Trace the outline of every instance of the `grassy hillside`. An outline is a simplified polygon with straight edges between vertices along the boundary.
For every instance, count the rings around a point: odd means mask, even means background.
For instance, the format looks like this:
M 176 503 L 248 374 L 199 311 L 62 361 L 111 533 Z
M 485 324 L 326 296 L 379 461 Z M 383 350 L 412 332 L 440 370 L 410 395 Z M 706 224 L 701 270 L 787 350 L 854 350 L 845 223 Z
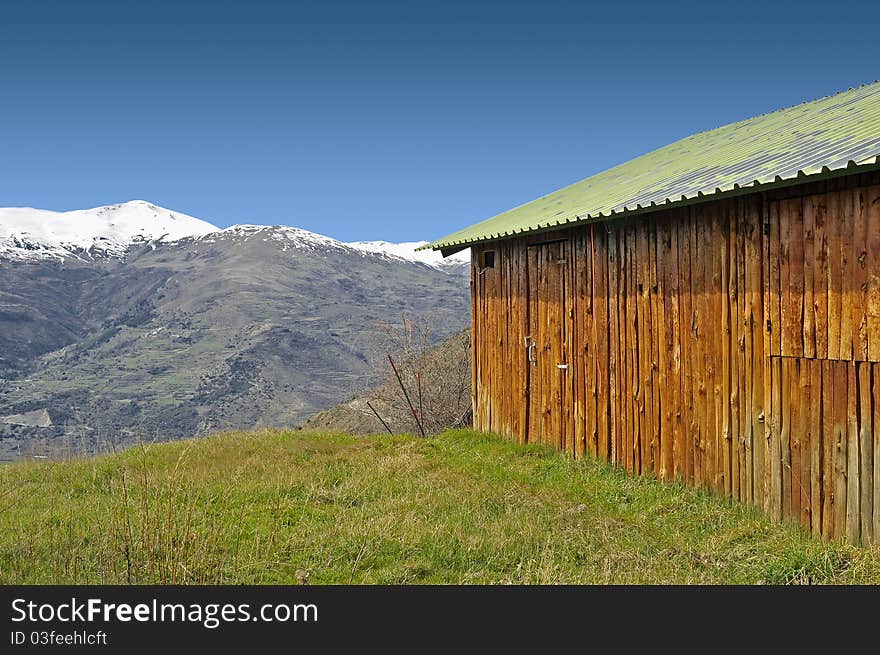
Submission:
M 429 441 L 410 437 L 352 437 L 264 431 L 229 434 L 132 450 L 104 458 L 56 463 L 25 463 L 0 466 L 0 583 L 605 583 L 695 583 L 880 582 L 880 555 L 864 549 L 813 540 L 795 526 L 774 526 L 757 512 L 688 488 L 631 477 L 607 465 L 591 461 L 575 462 L 543 448 L 519 446 L 488 436 L 458 430 Z

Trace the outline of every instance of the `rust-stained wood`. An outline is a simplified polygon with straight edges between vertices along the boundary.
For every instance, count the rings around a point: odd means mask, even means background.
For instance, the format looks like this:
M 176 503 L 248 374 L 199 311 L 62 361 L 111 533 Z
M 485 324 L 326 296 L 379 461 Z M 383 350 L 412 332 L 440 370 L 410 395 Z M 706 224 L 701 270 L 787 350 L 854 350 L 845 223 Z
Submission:
M 876 365 L 880 364 L 880 175 L 869 175 L 656 212 L 638 219 L 565 229 L 483 244 L 472 249 L 472 390 L 475 426 L 521 441 L 550 444 L 577 457 L 588 455 L 609 460 L 635 473 L 650 473 L 667 480 L 678 478 L 761 507 L 773 517 L 795 519 L 817 535 L 875 544 L 880 534 L 880 407 Z M 481 269 L 483 251 L 496 251 L 495 268 Z M 534 340 L 536 364 L 528 363 L 527 337 Z

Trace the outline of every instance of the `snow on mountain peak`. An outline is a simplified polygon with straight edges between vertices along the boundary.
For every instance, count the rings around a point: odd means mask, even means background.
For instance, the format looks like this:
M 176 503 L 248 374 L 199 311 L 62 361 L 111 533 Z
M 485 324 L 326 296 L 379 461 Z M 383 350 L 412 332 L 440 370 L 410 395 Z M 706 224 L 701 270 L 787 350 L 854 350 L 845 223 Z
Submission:
M 93 256 L 122 257 L 132 244 L 153 241 L 175 241 L 185 237 L 196 236 L 216 231 L 217 227 L 205 221 L 160 207 L 142 200 L 133 201 L 90 209 L 61 212 L 29 208 L 0 208 L 0 254 L 15 259 L 31 259 Z
M 459 267 L 470 262 L 470 249 L 465 250 L 445 258 L 439 252 L 431 250 L 416 251 L 416 249 L 427 244 L 427 241 L 393 243 L 385 241 L 360 241 L 346 244 L 356 249 L 374 253 L 383 254 L 419 262 L 435 268 L 446 268 Z
M 471 259 L 468 249 L 444 259 L 437 251 L 415 251 L 427 242 L 362 241 L 347 243 L 297 227 L 241 224 L 222 229 L 200 219 L 163 208 L 143 200 L 132 201 L 89 209 L 64 212 L 20 207 L 0 209 L 0 258 L 23 260 L 108 257 L 123 258 L 132 244 L 158 242 L 168 243 L 190 238 L 206 243 L 211 243 L 229 239 L 257 239 L 278 242 L 282 253 L 290 250 L 311 251 L 344 250 L 364 256 L 377 256 L 420 263 L 446 272 L 461 271 Z

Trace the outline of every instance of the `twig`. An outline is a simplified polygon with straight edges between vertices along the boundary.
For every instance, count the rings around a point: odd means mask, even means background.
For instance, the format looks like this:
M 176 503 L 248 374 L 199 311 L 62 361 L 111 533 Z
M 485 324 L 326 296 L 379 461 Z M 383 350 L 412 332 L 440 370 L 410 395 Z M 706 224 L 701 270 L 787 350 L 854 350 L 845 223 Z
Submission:
M 418 394 L 419 414 L 420 421 L 424 421 L 423 400 L 421 380 L 421 373 L 419 370 L 416 375 Z
M 423 438 L 427 436 L 412 403 L 396 366 L 390 354 L 388 354 L 388 359 L 398 381 L 405 398 L 407 402 L 412 415 Z
M 377 418 L 384 426 L 391 436 L 394 436 L 393 432 L 386 422 L 384 421 L 370 402 L 366 402 L 367 405 L 371 410 Z

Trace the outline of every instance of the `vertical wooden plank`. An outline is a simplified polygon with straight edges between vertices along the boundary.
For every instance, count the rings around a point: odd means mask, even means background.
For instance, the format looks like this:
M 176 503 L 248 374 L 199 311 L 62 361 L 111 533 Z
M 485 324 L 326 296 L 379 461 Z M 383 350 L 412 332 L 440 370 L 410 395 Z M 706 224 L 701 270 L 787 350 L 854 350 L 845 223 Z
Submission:
M 669 332 L 668 321 L 667 293 L 668 237 L 666 226 L 658 223 L 656 231 L 657 254 L 656 254 L 658 311 L 655 324 L 659 340 L 658 355 L 659 373 L 658 386 L 660 401 L 659 462 L 658 476 L 662 479 L 669 479 L 672 472 L 671 463 L 672 430 L 671 423 L 671 402 L 669 396 L 668 374 L 670 353 L 667 337 Z
M 828 257 L 827 264 L 828 282 L 827 280 L 828 298 L 827 320 L 828 328 L 828 358 L 835 360 L 840 359 L 841 345 L 841 336 L 842 280 L 843 282 L 841 251 L 841 228 L 842 224 L 840 199 L 838 193 L 829 193 L 826 198 L 827 208 L 826 228 Z
M 857 410 L 858 395 L 856 363 L 847 364 L 848 386 L 847 409 L 847 431 L 846 435 L 847 443 L 846 472 L 846 539 L 851 543 L 857 542 L 860 537 L 860 521 L 859 454 L 858 409 Z
M 585 332 L 590 341 L 590 346 L 587 354 L 589 363 L 586 368 L 589 381 L 587 388 L 587 409 L 586 413 L 587 427 L 587 443 L 590 454 L 594 457 L 599 457 L 598 444 L 600 409 L 598 402 L 598 390 L 599 364 L 601 356 L 598 333 L 596 265 L 594 252 L 595 246 L 595 240 L 593 235 L 595 227 L 591 225 L 585 231 L 585 250 L 587 261 L 585 268 L 589 277 L 589 289 L 590 297 L 589 312 L 585 326 Z
M 521 363 L 520 418 L 520 439 L 522 443 L 526 443 L 528 439 L 529 421 L 529 384 L 530 366 L 528 362 L 528 353 L 526 347 L 525 337 L 529 334 L 529 298 L 527 252 L 524 240 L 519 240 L 516 250 L 516 258 L 519 271 L 519 308 L 522 313 L 520 320 L 520 336 L 523 347 L 523 355 L 519 358 Z
M 608 293 L 609 299 L 609 370 L 610 404 L 611 408 L 610 421 L 611 445 L 610 460 L 615 463 L 619 463 L 619 434 L 621 429 L 619 417 L 619 374 L 618 370 L 619 326 L 619 273 L 616 231 L 608 231 L 607 236 L 609 287 Z
M 618 337 L 616 345 L 617 363 L 617 423 L 616 443 L 617 463 L 624 468 L 629 470 L 627 463 L 628 426 L 627 405 L 627 355 L 626 351 L 627 329 L 626 302 L 626 231 L 624 227 L 615 231 L 617 239 L 617 279 Z
M 746 237 L 746 258 L 747 342 L 750 346 L 746 359 L 747 411 L 747 415 L 750 425 L 747 439 L 751 452 L 752 473 L 751 477 L 752 501 L 757 507 L 764 507 L 764 448 L 766 441 L 764 430 L 765 417 L 764 396 L 764 357 L 769 357 L 764 348 L 765 321 L 764 306 L 764 279 L 768 276 L 762 273 L 763 254 L 762 245 L 763 228 L 759 202 L 750 198 L 743 220 Z
M 869 277 L 868 260 L 869 239 L 868 228 L 870 220 L 866 202 L 867 197 L 864 189 L 854 189 L 849 191 L 853 210 L 853 225 L 854 233 L 853 242 L 854 250 L 851 254 L 853 261 L 854 276 L 849 280 L 852 285 L 852 294 L 851 321 L 854 332 L 853 339 L 853 355 L 855 359 L 865 361 L 868 356 L 868 329 Z
M 796 198 L 787 201 L 788 210 L 790 242 L 789 247 L 789 270 L 790 274 L 789 291 L 791 356 L 804 357 L 805 321 L 805 296 L 804 225 L 801 198 Z
M 813 301 L 813 330 L 815 341 L 815 356 L 820 359 L 828 357 L 828 324 L 827 320 L 828 300 L 828 247 L 826 231 L 826 210 L 824 197 L 820 195 L 812 195 L 804 199 L 805 222 L 809 221 L 813 227 L 813 256 L 811 265 L 812 273 Z
M 770 513 L 772 518 L 777 521 L 781 520 L 784 510 L 782 466 L 783 457 L 782 452 L 783 390 L 785 386 L 785 382 L 782 377 L 782 358 L 774 356 L 771 360 L 771 372 L 770 387 L 772 396 L 771 403 L 771 428 L 769 465 L 770 469 Z
M 719 209 L 720 214 L 719 235 L 721 275 L 721 285 L 718 297 L 721 305 L 719 333 L 721 357 L 721 376 L 720 380 L 721 396 L 721 440 L 724 493 L 729 496 L 732 494 L 733 465 L 731 455 L 731 363 L 733 358 L 731 348 L 731 281 L 731 252 L 732 248 L 729 218 L 729 203 L 722 203 Z
M 769 304 L 769 314 L 767 323 L 770 327 L 769 331 L 770 355 L 782 355 L 781 336 L 782 330 L 781 307 L 781 279 L 780 264 L 781 260 L 780 245 L 780 235 L 779 204 L 777 200 L 769 203 L 766 209 L 767 214 L 766 218 L 769 229 L 769 235 L 767 239 L 768 292 Z
M 821 531 L 824 536 L 830 538 L 834 536 L 835 522 L 834 507 L 836 446 L 834 390 L 836 362 L 825 360 L 821 362 L 822 368 L 822 524 Z
M 813 360 L 805 359 L 798 363 L 800 394 L 795 400 L 798 405 L 799 422 L 797 443 L 798 447 L 798 457 L 800 468 L 798 478 L 797 500 L 800 514 L 799 519 L 802 525 L 809 530 L 811 526 L 810 515 L 811 491 L 811 423 L 810 410 L 812 402 L 812 391 L 810 377 L 810 365 Z
M 734 299 L 737 307 L 734 316 L 734 341 L 736 356 L 736 369 L 732 383 L 735 408 L 733 430 L 733 438 L 736 449 L 739 472 L 736 499 L 752 503 L 752 471 L 750 433 L 750 418 L 747 412 L 750 407 L 747 396 L 751 391 L 745 378 L 746 364 L 750 335 L 747 331 L 748 320 L 746 306 L 747 291 L 745 281 L 745 252 L 747 236 L 742 222 L 746 201 L 738 198 L 734 204 L 735 212 L 733 219 L 733 242 L 735 249 L 736 274 L 734 278 Z
M 598 358 L 597 389 L 597 450 L 600 458 L 606 461 L 610 459 L 611 428 L 610 423 L 610 360 L 610 350 L 609 346 L 611 321 L 609 301 L 608 258 L 608 249 L 607 234 L 603 227 L 598 227 L 591 232 L 591 238 L 595 241 L 593 254 L 596 270 L 595 314 Z
M 528 279 L 529 329 L 530 343 L 533 343 L 532 354 L 532 361 L 529 365 L 529 410 L 528 443 L 543 443 L 541 429 L 543 418 L 543 409 L 541 401 L 541 370 L 539 364 L 541 359 L 539 327 L 541 323 L 539 293 L 541 282 L 539 265 L 540 261 L 539 248 L 529 247 L 526 250 Z
M 542 430 L 543 443 L 558 448 L 558 434 L 555 423 L 557 413 L 553 401 L 553 396 L 555 392 L 555 377 L 553 357 L 554 313 L 553 304 L 556 268 L 553 266 L 551 250 L 546 247 L 539 247 L 540 270 L 542 282 L 540 304 L 541 321 L 540 330 L 542 337 L 539 352 L 541 373 L 542 421 Z
M 643 220 L 637 231 L 637 250 L 636 257 L 638 300 L 639 369 L 641 394 L 640 405 L 640 451 L 641 457 L 640 470 L 644 473 L 653 471 L 650 442 L 653 428 L 653 416 L 652 412 L 653 398 L 651 363 L 652 359 L 651 334 L 649 256 L 649 236 L 650 224 Z
M 596 421 L 595 392 L 595 373 L 598 355 L 594 335 L 593 326 L 595 307 L 594 302 L 594 281 L 591 246 L 587 229 L 583 230 L 579 248 L 583 272 L 581 279 L 583 287 L 582 305 L 579 312 L 582 338 L 582 347 L 580 356 L 583 381 L 580 391 L 582 395 L 584 453 L 596 457 L 595 447 Z
M 801 371 L 804 360 L 800 359 L 793 359 L 788 362 L 790 374 L 790 395 L 788 400 L 791 420 L 790 433 L 791 497 L 791 516 L 796 522 L 801 520 L 801 450 L 804 406 L 802 400 Z
M 807 358 L 816 358 L 816 328 L 815 305 L 814 273 L 815 265 L 815 216 L 813 202 L 808 197 L 801 200 L 803 247 L 801 261 L 801 266 L 803 273 L 803 287 L 804 291 L 803 306 L 803 356 Z
M 762 276 L 763 320 L 761 328 L 763 335 L 763 355 L 761 363 L 763 367 L 763 413 L 762 417 L 764 437 L 763 448 L 764 457 L 763 468 L 762 491 L 763 501 L 762 506 L 765 512 L 773 517 L 772 456 L 773 433 L 772 429 L 773 413 L 772 371 L 771 362 L 773 331 L 772 326 L 775 319 L 778 328 L 778 320 L 773 312 L 774 285 L 771 281 L 774 275 L 778 281 L 778 263 L 774 264 L 776 257 L 771 250 L 774 229 L 778 229 L 770 219 L 770 208 L 762 195 L 759 215 L 761 240 L 761 264 Z M 775 302 L 778 307 L 778 297 Z
M 792 319 L 791 274 L 791 268 L 790 261 L 792 238 L 790 220 L 789 204 L 785 201 L 777 202 L 779 221 L 779 256 L 780 278 L 780 356 L 793 356 L 792 336 L 794 323 Z
M 638 290 L 637 275 L 638 265 L 637 232 L 642 226 L 630 226 L 627 235 L 628 279 L 627 292 L 628 318 L 630 389 L 631 425 L 630 429 L 632 442 L 632 470 L 637 473 L 642 473 L 641 436 L 641 424 L 644 413 L 644 405 L 642 388 L 640 382 L 639 323 Z
M 730 489 L 729 395 L 725 374 L 729 375 L 729 362 L 725 356 L 725 345 L 729 356 L 729 310 L 725 319 L 712 321 L 711 367 L 715 405 L 715 423 L 714 430 L 715 448 L 716 492 L 721 495 L 729 495 Z M 725 215 L 716 211 L 712 217 L 713 240 L 716 256 L 713 267 L 711 300 L 713 317 L 724 317 L 727 303 L 727 282 L 729 261 L 727 235 L 727 219 Z
M 856 341 L 858 327 L 853 321 L 857 295 L 854 286 L 856 263 L 854 237 L 854 222 L 855 224 L 853 197 L 849 191 L 837 192 L 842 205 L 841 224 L 841 247 L 840 251 L 842 278 L 839 282 L 841 290 L 842 305 L 841 309 L 840 342 L 839 359 L 854 359 L 854 341 Z
M 660 231 L 656 223 L 652 221 L 649 237 L 649 264 L 652 331 L 651 337 L 653 354 L 652 361 L 652 377 L 654 406 L 652 411 L 654 418 L 651 437 L 651 454 L 654 475 L 659 478 L 662 465 L 662 459 L 660 451 L 661 435 L 663 423 L 663 382 L 661 376 L 661 361 L 663 346 L 663 320 L 658 265 L 660 250 Z
M 871 364 L 867 362 L 861 362 L 858 366 L 859 390 L 859 482 L 860 494 L 859 515 L 861 539 L 865 544 L 873 544 L 874 540 L 873 523 L 873 432 L 872 419 L 873 415 L 872 396 Z
M 780 358 L 782 395 L 780 405 L 781 425 L 780 437 L 781 457 L 782 497 L 782 517 L 788 519 L 792 517 L 792 434 L 793 412 L 797 407 L 796 397 L 797 393 L 796 378 L 792 373 L 793 366 L 797 361 L 790 358 Z
M 539 258 L 542 284 L 540 301 L 541 325 L 540 367 L 542 368 L 541 381 L 542 411 L 542 434 L 544 443 L 557 448 L 558 433 L 555 429 L 556 412 L 553 401 L 553 395 L 555 391 L 555 381 L 553 355 L 554 316 L 553 305 L 556 269 L 553 265 L 551 250 L 546 247 L 539 247 Z
M 822 361 L 813 359 L 809 362 L 810 374 L 810 384 L 811 394 L 809 406 L 810 418 L 810 455 L 811 467 L 810 486 L 811 490 L 810 505 L 810 525 L 812 533 L 817 536 L 821 535 L 822 527 L 822 471 L 823 467 L 822 456 L 822 444 L 823 440 L 822 429 L 822 414 L 824 391 L 822 385 Z
M 683 476 L 684 444 L 681 403 L 681 348 L 680 325 L 680 274 L 678 256 L 678 246 L 679 226 L 676 220 L 666 220 L 668 239 L 668 266 L 665 267 L 668 273 L 665 303 L 668 309 L 669 326 L 668 337 L 670 364 L 668 382 L 669 386 L 668 395 L 670 403 L 670 422 L 672 430 L 672 445 L 667 451 L 667 468 L 671 480 Z
M 703 214 L 701 222 L 701 262 L 703 278 L 703 308 L 700 329 L 703 335 L 701 342 L 703 364 L 702 369 L 704 384 L 704 426 L 702 432 L 704 464 L 704 471 L 707 487 L 718 491 L 718 480 L 720 473 L 718 469 L 717 425 L 716 418 L 717 410 L 713 353 L 715 348 L 714 328 L 717 324 L 717 315 L 713 300 L 716 293 L 716 287 L 714 273 L 714 265 L 719 255 L 714 238 L 714 228 L 710 215 Z
M 627 403 L 626 364 L 626 312 L 625 229 L 615 229 L 616 241 L 617 293 L 617 339 L 615 344 L 616 360 L 616 397 L 617 403 L 616 410 L 617 430 L 615 435 L 616 441 L 615 451 L 617 464 L 626 468 L 626 449 L 628 424 L 626 411 Z
M 571 342 L 573 350 L 570 366 L 573 372 L 572 381 L 572 403 L 575 446 L 574 451 L 576 458 L 582 458 L 587 451 L 586 444 L 586 414 L 585 410 L 586 390 L 585 366 L 588 359 L 586 351 L 586 339 L 584 331 L 584 321 L 589 298 L 586 285 L 585 252 L 583 245 L 583 230 L 573 231 L 570 251 L 571 263 L 571 290 L 568 295 L 571 306 L 573 337 Z
M 681 220 L 677 227 L 680 232 L 678 253 L 680 282 L 679 291 L 680 305 L 679 309 L 680 313 L 681 381 L 681 408 L 682 412 L 681 423 L 683 434 L 683 476 L 686 481 L 694 482 L 694 437 L 696 430 L 693 414 L 693 364 L 691 358 L 691 348 L 693 337 L 692 329 L 693 319 L 691 280 L 691 208 L 684 208 L 681 213 Z
M 705 338 L 705 331 L 703 318 L 706 304 L 705 277 L 705 254 L 702 248 L 702 238 L 704 227 L 702 209 L 692 207 L 691 227 L 690 231 L 692 247 L 691 289 L 692 314 L 690 331 L 691 341 L 690 347 L 692 371 L 693 401 L 694 478 L 697 486 L 708 486 L 704 462 L 705 458 L 706 389 L 705 376 L 705 362 L 702 343 Z
M 621 342 L 620 346 L 621 366 L 621 410 L 623 430 L 621 436 L 621 449 L 623 466 L 630 472 L 634 472 L 632 410 L 633 403 L 632 388 L 632 358 L 631 345 L 633 341 L 631 331 L 632 321 L 630 285 L 631 281 L 630 270 L 631 263 L 630 252 L 631 225 L 620 229 L 620 256 L 621 272 L 620 305 L 622 310 L 621 323 Z
M 833 537 L 844 537 L 846 532 L 847 482 L 846 478 L 847 468 L 847 363 L 834 361 L 834 419 L 833 432 L 834 454 L 834 490 L 833 500 L 834 522 Z
M 571 341 L 569 294 L 569 278 L 571 267 L 570 241 L 566 240 L 556 245 L 556 264 L 558 309 L 554 313 L 558 323 L 555 333 L 559 339 L 553 363 L 557 390 L 554 402 L 558 413 L 559 447 L 568 454 L 573 454 L 572 420 L 570 396 L 571 372 L 569 352 Z M 559 363 L 569 368 L 558 368 Z

